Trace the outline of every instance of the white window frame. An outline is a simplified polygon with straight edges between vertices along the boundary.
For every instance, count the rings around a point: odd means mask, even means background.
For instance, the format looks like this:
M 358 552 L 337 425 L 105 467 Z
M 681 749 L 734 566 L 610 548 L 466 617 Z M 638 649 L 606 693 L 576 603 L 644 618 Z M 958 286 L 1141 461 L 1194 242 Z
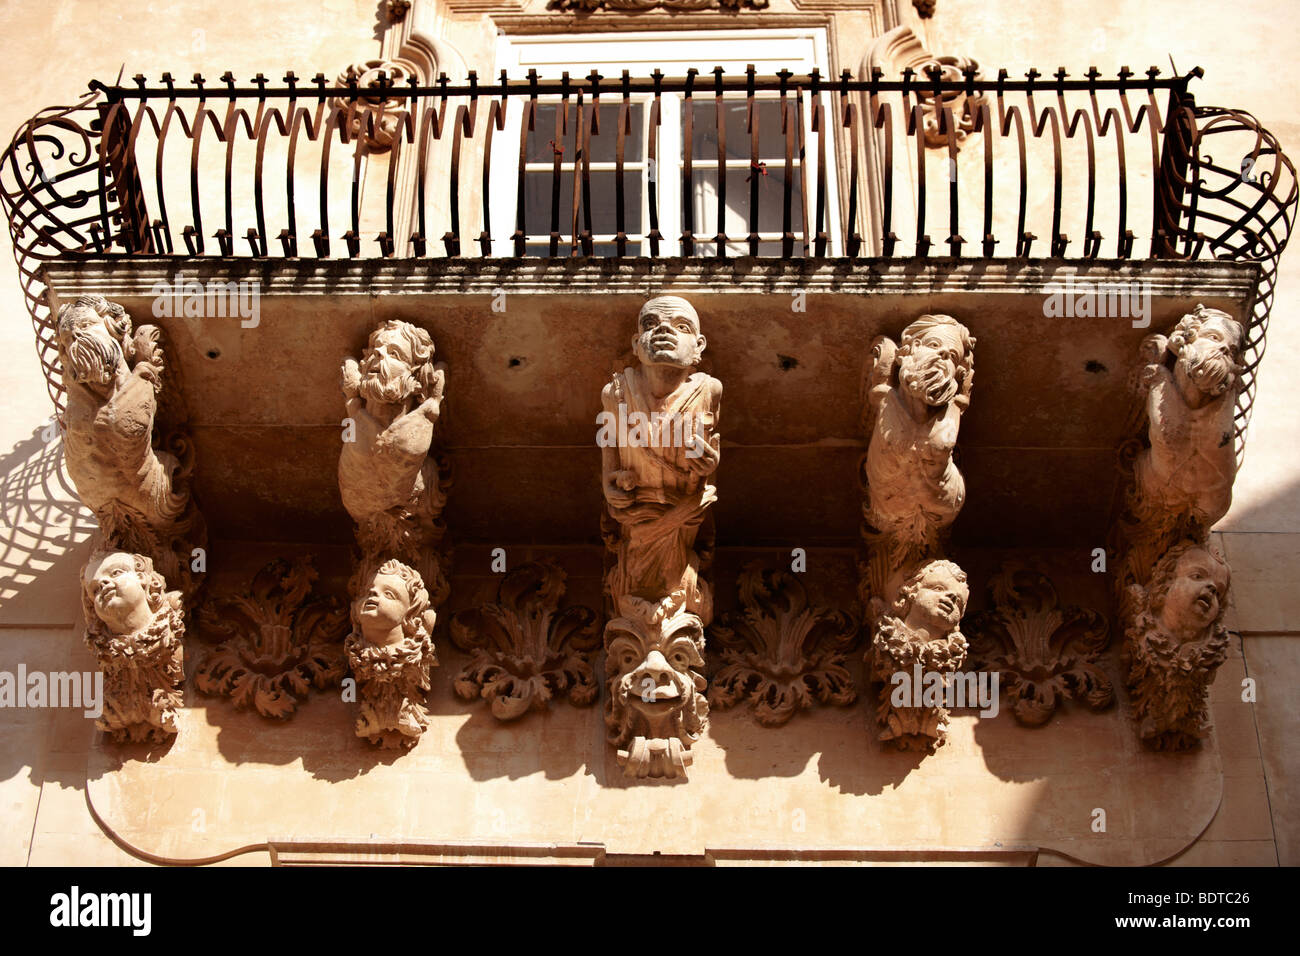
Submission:
M 727 77 L 744 76 L 747 65 L 754 64 L 758 76 L 771 76 L 786 68 L 797 77 L 818 68 L 830 82 L 828 44 L 824 26 L 767 29 L 621 32 L 573 34 L 498 35 L 496 74 L 504 69 L 510 79 L 527 79 L 529 70 L 535 68 L 540 79 L 557 81 L 567 69 L 572 80 L 584 80 L 593 69 L 600 71 L 604 103 L 620 100 L 619 83 L 624 68 L 637 78 L 649 77 L 657 67 L 666 78 L 683 77 L 692 66 L 699 71 L 695 95 L 712 99 L 713 67 L 722 66 Z M 659 256 L 681 256 L 681 93 L 662 93 L 658 149 Z M 519 141 L 522 121 L 522 97 L 509 98 L 505 128 L 494 137 L 491 175 L 493 256 L 512 256 L 516 216 Z M 828 92 L 821 94 L 830 139 L 826 151 L 828 256 L 842 255 L 834 128 L 836 109 Z M 804 155 L 802 164 L 810 232 L 815 232 L 817 158 L 816 137 L 811 128 L 813 110 L 804 108 Z M 649 255 L 648 183 L 643 183 L 639 255 Z M 642 102 L 643 142 L 647 145 L 651 95 L 632 96 L 632 102 Z M 702 236 L 697 225 L 695 237 L 696 255 L 716 253 L 712 236 Z M 713 157 L 696 161 L 696 170 L 713 169 Z M 561 242 L 558 255 L 569 254 L 568 240 Z M 561 233 L 568 237 L 568 221 L 562 214 Z M 730 242 L 744 242 L 748 234 L 728 237 Z M 791 226 L 802 241 L 799 222 Z M 562 198 L 562 209 L 568 210 L 567 196 Z

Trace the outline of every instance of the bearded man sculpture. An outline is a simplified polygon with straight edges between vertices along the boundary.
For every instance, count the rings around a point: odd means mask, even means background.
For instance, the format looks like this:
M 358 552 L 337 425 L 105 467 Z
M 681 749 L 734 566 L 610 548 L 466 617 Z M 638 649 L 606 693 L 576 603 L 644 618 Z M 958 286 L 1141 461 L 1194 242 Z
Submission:
M 864 534 L 869 557 L 862 589 L 863 606 L 870 606 L 872 596 L 888 601 L 900 583 L 900 575 L 913 564 L 941 556 L 943 537 L 965 502 L 965 482 L 953 459 L 962 414 L 969 404 L 973 381 L 974 339 L 963 324 L 948 315 L 923 315 L 903 330 L 901 348 L 885 335 L 876 339 L 864 371 L 863 422 L 870 444 L 862 463 Z
M 123 308 L 99 295 L 83 296 L 60 308 L 57 321 L 58 350 L 67 394 L 64 454 L 69 474 L 83 503 L 95 514 L 99 524 L 97 548 L 116 548 L 148 555 L 159 572 L 188 598 L 198 588 L 191 564 L 193 549 L 206 547 L 206 527 L 189 491 L 193 465 L 192 446 L 179 426 L 184 417 L 178 395 L 166 387 L 160 328 L 146 324 L 132 334 L 132 321 Z M 160 420 L 160 399 L 167 399 L 168 422 Z
M 722 388 L 720 381 L 696 369 L 706 344 L 695 308 L 678 296 L 658 296 L 641 307 L 632 344 L 640 365 L 617 372 L 602 393 L 602 426 L 597 443 L 602 446 L 603 532 L 613 560 L 604 580 L 612 620 L 605 630 L 606 661 L 611 670 L 606 718 L 612 744 L 623 747 L 619 757 L 629 776 L 678 776 L 689 762 L 687 748 L 703 729 L 707 707 L 702 676 L 687 676 L 689 666 L 702 666 L 703 630 L 712 617 L 712 595 L 705 574 L 712 547 L 709 509 L 717 495 L 711 479 L 721 459 L 717 428 Z M 668 646 L 680 647 L 690 662 L 665 671 Z M 682 629 L 692 630 L 692 639 L 674 637 Z M 623 653 L 634 642 L 639 651 Z M 637 681 L 647 684 L 644 697 Z
M 1208 687 L 1226 656 L 1230 638 L 1223 622 L 1231 571 L 1222 557 L 1191 539 L 1178 542 L 1157 563 L 1147 586 L 1130 585 L 1132 613 L 1125 651 L 1131 700 L 1140 738 L 1151 748 L 1161 750 L 1192 750 L 1206 734 Z
M 400 320 L 387 320 L 372 332 L 359 362 L 348 357 L 342 367 L 346 412 L 354 431 L 345 434 L 338 467 L 340 493 L 345 507 L 354 520 L 363 564 L 394 558 L 414 567 L 426 583 L 434 607 L 445 601 L 448 591 L 440 546 L 444 531 L 440 518 L 446 499 L 436 460 L 429 454 L 445 390 L 445 365 L 433 362 L 434 344 L 427 331 Z M 353 596 L 357 597 L 364 582 L 352 581 Z
M 166 592 L 166 583 L 148 556 L 113 550 L 95 550 L 82 571 L 82 593 L 87 645 L 94 651 L 105 678 L 103 712 L 96 725 L 118 742 L 163 742 L 177 733 L 177 712 L 182 703 L 184 618 L 180 592 Z
M 968 646 L 959 628 L 970 595 L 965 572 L 950 560 L 934 560 L 915 569 L 903 583 L 890 609 L 878 615 L 873 631 L 873 643 L 865 658 L 873 681 L 884 685 L 877 704 L 876 721 L 879 731 L 878 738 L 902 750 L 933 750 L 945 742 L 950 712 L 941 702 L 919 706 L 894 706 L 890 687 L 896 687 L 895 674 L 904 674 L 913 683 L 924 674 L 953 674 L 965 664 Z
M 365 589 L 353 603 L 351 613 L 353 630 L 344 643 L 352 674 L 357 683 L 359 710 L 355 727 L 356 735 L 384 748 L 413 747 L 428 725 L 422 699 L 430 686 L 430 669 L 438 664 L 431 636 L 435 620 L 428 593 L 418 573 L 399 561 L 389 560 L 378 566 L 364 569 Z

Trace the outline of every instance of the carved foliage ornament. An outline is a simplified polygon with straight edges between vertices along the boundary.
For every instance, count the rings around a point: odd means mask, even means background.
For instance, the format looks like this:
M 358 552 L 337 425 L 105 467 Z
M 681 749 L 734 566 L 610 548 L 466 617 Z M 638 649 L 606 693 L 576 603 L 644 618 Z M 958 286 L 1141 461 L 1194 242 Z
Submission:
M 91 555 L 82 572 L 82 594 L 87 644 L 96 655 L 104 678 L 103 713 L 96 726 L 112 735 L 115 742 L 163 741 L 177 733 L 177 712 L 183 701 L 183 616 L 180 592 L 166 590 L 166 583 L 148 556 L 120 551 L 97 550 Z
M 845 655 L 857 640 L 857 623 L 851 615 L 827 608 L 810 606 L 804 585 L 795 575 L 779 570 L 764 571 L 756 561 L 746 566 L 739 579 L 741 610 L 728 615 L 709 632 L 716 648 L 720 648 L 721 667 L 713 674 L 709 692 L 709 705 L 721 709 L 747 700 L 753 703 L 755 718 L 763 726 L 782 726 L 799 710 L 813 708 L 817 703 L 847 706 L 857 699 L 851 676 L 845 666 Z
M 352 630 L 345 642 L 348 665 L 357 684 L 358 714 L 355 725 L 356 735 L 384 748 L 413 747 L 427 727 L 428 719 L 422 701 L 430 686 L 430 669 L 438 664 L 431 634 L 436 621 L 427 589 L 416 571 L 394 559 L 362 572 L 366 584 L 351 605 Z
M 464 700 L 487 699 L 494 717 L 506 721 L 519 718 L 530 710 L 545 710 L 551 698 L 566 697 L 575 705 L 590 705 L 599 691 L 589 653 L 601 642 L 595 611 L 582 606 L 559 608 L 565 592 L 565 572 L 552 560 L 518 566 L 507 573 L 499 584 L 497 601 L 453 614 L 450 631 L 454 645 L 473 656 L 455 681 L 455 691 Z
M 362 138 L 370 151 L 380 153 L 390 149 L 401 125 L 408 100 L 399 91 L 407 86 L 411 73 L 410 69 L 401 63 L 387 60 L 369 60 L 348 65 L 338 76 L 336 86 L 344 87 L 355 81 L 361 93 L 355 101 L 347 97 L 336 97 L 331 102 L 331 106 L 349 111 L 349 135 L 354 138 Z M 399 15 L 394 21 L 402 19 Z
M 224 638 L 224 643 L 203 660 L 195 674 L 195 685 L 204 693 L 231 697 L 237 708 L 252 706 L 265 717 L 289 718 L 313 686 L 320 690 L 336 686 L 347 669 L 341 641 L 348 631 L 347 612 L 332 599 L 323 599 L 310 593 L 317 575 L 308 558 L 300 558 L 292 564 L 278 558 L 255 575 L 246 594 L 212 599 L 199 608 L 200 631 Z
M 1076 699 L 1095 711 L 1109 706 L 1114 700 L 1113 687 L 1097 660 L 1109 641 L 1109 624 L 1100 612 L 1076 606 L 1061 607 L 1054 585 L 1045 574 L 1015 562 L 1007 562 L 988 583 L 992 609 L 977 615 L 969 626 L 972 659 L 976 668 L 1000 672 L 1000 685 L 1012 703 L 1012 713 L 1020 723 L 1035 727 L 1047 722 L 1063 699 Z

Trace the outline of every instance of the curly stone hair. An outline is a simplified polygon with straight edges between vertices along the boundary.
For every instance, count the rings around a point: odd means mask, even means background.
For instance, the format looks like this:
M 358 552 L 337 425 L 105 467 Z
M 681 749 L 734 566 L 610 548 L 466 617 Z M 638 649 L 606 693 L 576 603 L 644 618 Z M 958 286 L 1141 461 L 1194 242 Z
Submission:
M 58 328 L 62 331 L 66 322 L 71 324 L 72 318 L 79 312 L 90 311 L 102 319 L 106 327 L 122 346 L 125 357 L 129 360 L 133 358 L 134 344 L 131 335 L 133 322 L 122 305 L 107 300 L 104 296 L 93 294 L 79 296 L 71 302 L 60 307 L 57 319 Z
M 409 607 L 402 623 L 403 633 L 406 638 L 421 642 L 430 638 L 433 626 L 430 597 L 420 573 L 397 559 L 390 559 L 359 577 L 363 590 L 375 576 L 380 574 L 396 576 L 402 580 L 406 589 Z M 358 610 L 364 599 L 364 593 L 360 592 L 351 607 L 352 626 L 355 633 L 360 633 Z
M 1230 583 L 1230 567 L 1222 555 L 1209 544 L 1203 544 L 1191 539 L 1184 539 L 1170 548 L 1159 560 L 1154 567 L 1147 589 L 1149 609 L 1156 612 L 1162 609 L 1176 576 L 1178 563 L 1183 556 L 1192 551 L 1203 550 L 1218 564 L 1223 567 Z M 1226 612 L 1226 602 L 1220 601 L 1219 619 Z
M 947 570 L 967 591 L 967 601 L 969 597 L 968 576 L 956 563 L 946 559 L 937 559 L 922 564 L 907 577 L 892 605 L 891 614 L 901 620 L 906 618 L 908 610 L 920 591 L 922 583 L 933 569 Z
M 1195 340 L 1203 324 L 1210 319 L 1218 319 L 1228 325 L 1234 332 L 1233 353 L 1239 353 L 1244 336 L 1244 332 L 1240 323 L 1229 314 L 1217 309 L 1208 308 L 1201 304 L 1197 304 L 1192 312 L 1183 316 L 1169 337 L 1168 344 L 1169 350 L 1177 355 L 1187 343 Z
M 111 555 L 119 553 L 127 554 L 132 558 L 134 569 L 141 579 L 146 593 L 149 609 L 156 619 L 164 607 L 171 608 L 166 595 L 166 581 L 163 575 L 155 570 L 152 560 L 149 556 L 113 548 L 101 549 L 93 551 L 82 570 L 82 603 L 88 630 L 95 631 L 106 631 L 106 626 L 98 617 L 91 594 L 85 583 L 85 571 Z
M 428 396 L 432 390 L 436 368 L 433 359 L 435 352 L 435 345 L 429 332 L 422 328 L 398 319 L 389 319 L 384 321 L 371 332 L 368 341 L 368 348 L 372 348 L 375 336 L 381 333 L 397 333 L 411 356 L 412 375 L 420 390 L 421 397 Z

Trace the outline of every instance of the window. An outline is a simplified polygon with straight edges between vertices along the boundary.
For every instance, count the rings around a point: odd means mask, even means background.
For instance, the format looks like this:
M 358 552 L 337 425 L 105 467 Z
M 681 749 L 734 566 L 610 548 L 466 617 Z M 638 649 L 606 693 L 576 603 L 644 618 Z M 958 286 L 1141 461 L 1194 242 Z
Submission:
M 691 67 L 699 71 L 693 97 L 670 91 L 661 94 L 659 124 L 652 132 L 653 95 L 632 94 L 624 134 L 623 225 L 628 256 L 651 255 L 652 198 L 658 214 L 659 255 L 716 255 L 720 191 L 725 193 L 721 212 L 729 256 L 749 254 L 751 201 L 757 199 L 758 255 L 780 256 L 786 224 L 786 137 L 792 150 L 788 226 L 796 236 L 794 254 L 801 254 L 805 216 L 815 215 L 815 198 L 804 197 L 816 184 L 816 142 L 807 95 L 799 107 L 792 85 L 787 107 L 794 122 L 783 128 L 779 93 L 756 93 L 758 162 L 754 159 L 744 91 L 729 92 L 723 101 L 720 125 L 713 84 L 713 67 L 722 66 L 727 77 L 743 76 L 751 63 L 759 76 L 772 76 L 784 69 L 799 77 L 818 67 L 827 75 L 826 41 L 822 28 L 565 35 L 501 36 L 497 64 L 513 79 L 526 79 L 531 68 L 543 79 L 585 79 L 594 69 L 602 78 L 597 130 L 591 135 L 589 196 L 579 180 L 578 219 L 574 230 L 574 158 L 577 95 L 564 107 L 559 96 L 540 97 L 524 156 L 524 220 L 529 255 L 570 255 L 575 234 L 581 235 L 589 214 L 595 255 L 615 255 L 618 220 L 616 160 L 622 99 L 619 83 L 624 68 L 635 78 L 648 78 L 657 67 L 666 78 L 683 78 Z M 512 103 L 505 129 L 495 137 L 492 158 L 493 254 L 512 255 L 517 212 L 519 147 L 523 110 Z M 833 149 L 827 149 L 828 255 L 839 252 Z M 723 145 L 724 178 L 718 176 L 720 131 Z M 683 249 L 682 236 L 689 226 L 693 248 Z M 823 109 L 833 117 L 829 94 L 823 94 Z M 690 147 L 690 180 L 683 176 Z M 583 103 L 584 118 L 590 118 L 590 100 Z M 796 132 L 803 127 L 802 156 Z

